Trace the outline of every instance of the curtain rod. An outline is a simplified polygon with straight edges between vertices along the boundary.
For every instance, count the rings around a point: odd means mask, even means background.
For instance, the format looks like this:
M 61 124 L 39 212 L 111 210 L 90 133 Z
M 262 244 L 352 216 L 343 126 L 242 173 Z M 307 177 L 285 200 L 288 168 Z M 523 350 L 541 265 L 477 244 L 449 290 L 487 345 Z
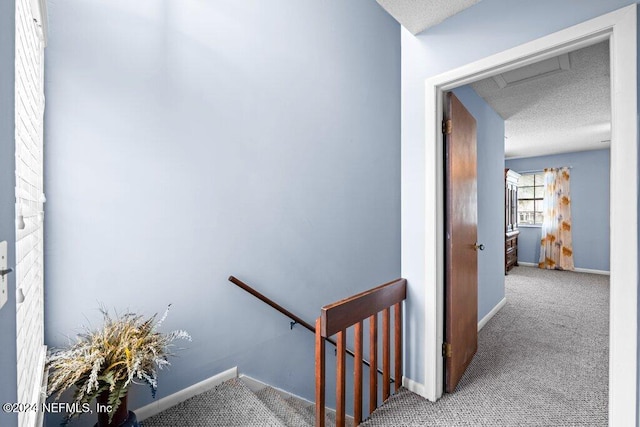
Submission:
M 520 171 L 515 171 L 521 174 L 533 173 L 537 173 L 544 172 L 544 169 L 538 169 L 534 170 Z M 560 169 L 564 167 L 565 167 L 572 170 L 573 166 L 564 166 L 560 167 L 553 167 L 556 169 Z M 551 169 L 549 168 L 548 168 L 546 169 Z M 516 170 L 514 169 L 513 169 L 514 171 Z

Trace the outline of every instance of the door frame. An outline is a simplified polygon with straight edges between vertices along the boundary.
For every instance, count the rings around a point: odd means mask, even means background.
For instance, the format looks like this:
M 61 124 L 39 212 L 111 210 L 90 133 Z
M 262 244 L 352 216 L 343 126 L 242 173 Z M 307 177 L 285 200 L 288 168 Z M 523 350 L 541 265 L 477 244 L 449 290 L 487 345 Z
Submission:
M 637 133 L 637 58 L 636 3 L 626 7 L 446 72 L 425 81 L 425 156 L 424 160 L 425 186 L 424 198 L 403 201 L 403 207 L 424 203 L 424 252 L 403 251 L 403 264 L 421 265 L 421 277 L 416 277 L 416 284 L 424 283 L 424 379 L 406 379 L 407 386 L 433 402 L 443 395 L 443 362 L 441 352 L 443 337 L 444 224 L 443 161 L 443 141 L 441 126 L 444 92 L 478 80 L 606 40 L 610 42 L 611 89 L 612 117 L 610 199 L 610 320 L 609 373 L 609 425 L 636 425 L 637 387 L 637 352 L 638 220 L 637 191 L 638 184 Z M 403 240 L 415 231 L 410 227 L 402 227 Z M 411 278 L 403 273 L 411 283 Z

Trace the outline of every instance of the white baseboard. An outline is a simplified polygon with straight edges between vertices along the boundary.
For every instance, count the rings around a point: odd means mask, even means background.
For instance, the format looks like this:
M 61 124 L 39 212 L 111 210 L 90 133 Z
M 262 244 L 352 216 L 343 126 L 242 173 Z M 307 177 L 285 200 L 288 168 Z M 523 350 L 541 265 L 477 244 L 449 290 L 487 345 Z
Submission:
M 611 274 L 610 273 L 609 271 L 590 269 L 582 268 L 575 268 L 574 272 L 588 273 L 592 274 L 607 275 L 607 276 Z
M 252 392 L 257 392 L 266 387 L 270 387 L 277 391 L 284 399 L 290 398 L 294 398 L 303 403 L 309 405 L 314 405 L 314 402 L 306 399 L 300 396 L 294 394 L 287 391 L 270 385 L 247 375 L 241 374 L 239 378 L 243 381 Z
M 426 392 L 425 385 L 417 382 L 403 375 L 402 381 L 402 385 L 408 390 L 426 398 L 428 398 Z M 484 327 L 488 322 L 506 303 L 506 298 L 503 298 L 491 311 L 478 322 L 478 331 Z
M 520 266 L 531 267 L 536 267 L 539 265 L 535 263 L 533 263 L 518 261 L 518 265 Z
M 424 385 L 413 380 L 403 375 L 402 382 L 403 387 L 414 393 L 426 398 L 426 392 L 425 385 Z
M 582 268 L 575 268 L 574 271 L 576 272 L 593 274 L 606 275 L 610 275 L 610 271 L 592 269 Z M 518 261 L 519 266 L 532 267 L 538 267 L 538 264 L 525 262 Z
M 283 399 L 294 399 L 305 405 L 310 406 L 315 405 L 315 403 L 300 396 L 294 394 L 282 389 L 272 386 L 254 378 L 243 374 L 239 377 L 251 391 L 256 392 L 266 387 L 270 387 L 280 394 Z M 334 408 L 325 405 L 325 411 L 334 413 L 336 412 Z M 353 423 L 353 416 L 346 414 L 345 419 Z
M 506 297 L 505 297 L 486 315 L 478 322 L 477 330 L 480 331 L 489 321 L 506 303 Z
M 410 391 L 428 399 L 425 387 L 425 385 L 417 382 L 403 375 L 402 382 L 403 387 Z M 491 311 L 478 322 L 478 331 L 484 327 L 488 322 L 506 303 L 506 298 L 503 298 Z
M 157 414 L 175 405 L 199 394 L 209 390 L 222 383 L 238 376 L 237 367 L 234 367 L 227 370 L 179 391 L 135 410 L 134 411 L 139 422 Z

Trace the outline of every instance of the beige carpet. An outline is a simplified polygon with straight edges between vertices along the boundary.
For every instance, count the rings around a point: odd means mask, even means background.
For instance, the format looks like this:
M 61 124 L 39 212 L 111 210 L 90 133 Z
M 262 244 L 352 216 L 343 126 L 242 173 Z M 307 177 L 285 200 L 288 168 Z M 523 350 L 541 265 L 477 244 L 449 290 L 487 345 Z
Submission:
M 608 315 L 609 293 L 608 277 L 566 272 L 547 271 L 517 266 L 506 278 L 507 303 L 479 334 L 479 350 L 454 394 L 446 395 L 434 404 L 404 389 L 394 396 L 361 425 L 368 427 L 389 426 L 489 426 L 607 426 L 608 362 Z M 254 394 L 238 380 L 232 380 L 142 422 L 145 427 L 202 426 L 274 426 L 300 427 L 313 425 L 313 406 L 299 407 L 281 398 L 271 388 Z M 327 426 L 334 426 L 334 419 L 327 419 Z
M 478 352 L 454 394 L 446 395 L 434 404 L 406 390 L 393 397 L 373 414 L 364 426 L 607 426 L 608 372 L 608 327 L 609 281 L 607 276 L 555 271 L 547 271 L 526 267 L 516 267 L 506 278 L 506 306 L 480 331 Z

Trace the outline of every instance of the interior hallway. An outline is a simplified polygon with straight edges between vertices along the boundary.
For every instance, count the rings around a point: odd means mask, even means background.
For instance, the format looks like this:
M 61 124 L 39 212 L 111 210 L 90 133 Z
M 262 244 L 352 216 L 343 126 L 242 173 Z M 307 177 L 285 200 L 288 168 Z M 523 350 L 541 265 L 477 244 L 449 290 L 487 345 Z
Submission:
M 528 267 L 516 267 L 505 278 L 507 304 L 479 333 L 478 351 L 455 393 L 446 395 L 438 403 L 433 403 L 405 390 L 390 399 L 364 426 L 418 426 L 431 425 L 454 426 L 513 426 L 517 425 L 540 426 L 607 426 L 608 395 L 609 276 L 544 270 Z

